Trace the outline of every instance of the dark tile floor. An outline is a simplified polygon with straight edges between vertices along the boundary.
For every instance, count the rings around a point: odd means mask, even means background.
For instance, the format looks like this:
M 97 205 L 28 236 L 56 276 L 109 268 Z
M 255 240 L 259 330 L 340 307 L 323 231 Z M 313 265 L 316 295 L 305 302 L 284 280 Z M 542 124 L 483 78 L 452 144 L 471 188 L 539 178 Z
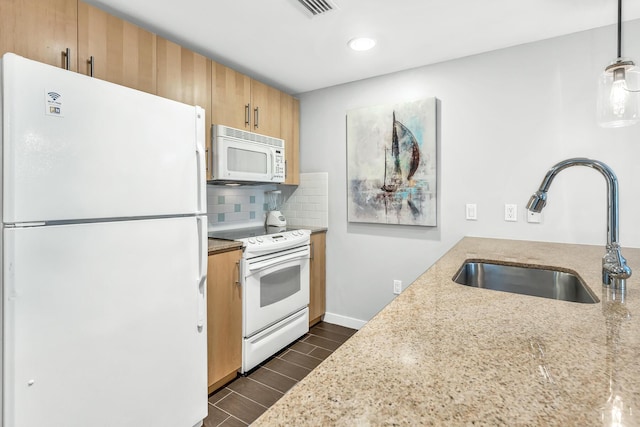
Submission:
M 209 415 L 204 421 L 204 427 L 228 426 L 247 426 L 254 421 L 299 381 L 357 331 L 334 324 L 321 322 L 310 329 L 308 333 L 254 370 L 246 377 L 239 377 L 225 387 L 212 394 L 209 398 Z

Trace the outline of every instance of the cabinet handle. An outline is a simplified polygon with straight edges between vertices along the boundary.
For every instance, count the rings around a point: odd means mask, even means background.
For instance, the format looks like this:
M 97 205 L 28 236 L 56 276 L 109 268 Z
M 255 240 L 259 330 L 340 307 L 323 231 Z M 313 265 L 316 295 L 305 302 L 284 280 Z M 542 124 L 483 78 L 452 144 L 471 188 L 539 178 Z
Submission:
M 246 104 L 245 107 L 245 125 L 248 126 L 250 125 L 250 104 Z
M 256 107 L 254 110 L 254 128 L 257 129 L 259 128 L 259 107 Z
M 63 53 L 65 57 L 65 64 L 64 66 L 66 70 L 70 70 L 70 58 L 71 54 L 70 52 L 70 48 L 66 48 L 64 52 Z
M 314 258 L 315 247 L 314 242 L 311 242 L 310 245 L 311 252 L 310 255 L 310 259 L 313 260 Z
M 89 66 L 89 76 L 92 77 L 94 76 L 94 57 L 92 56 L 90 56 L 90 58 L 87 62 Z
M 240 280 L 240 262 L 238 261 L 235 263 L 236 267 L 237 274 L 237 278 L 234 283 L 234 284 L 239 286 L 241 285 Z

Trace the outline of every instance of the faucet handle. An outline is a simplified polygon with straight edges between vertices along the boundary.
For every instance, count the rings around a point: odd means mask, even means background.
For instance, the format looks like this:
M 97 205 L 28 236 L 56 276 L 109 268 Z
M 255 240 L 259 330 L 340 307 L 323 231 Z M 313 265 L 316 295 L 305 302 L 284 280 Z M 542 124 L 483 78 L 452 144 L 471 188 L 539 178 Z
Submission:
M 615 243 L 608 244 L 606 248 L 607 249 L 602 261 L 603 267 L 603 285 L 611 287 L 625 291 L 626 279 L 630 277 L 632 273 L 631 269 L 627 264 L 626 259 L 622 256 L 621 249 L 618 243 L 614 242 Z
M 540 213 L 546 204 L 547 193 L 539 190 L 534 193 L 531 197 L 527 205 L 527 209 L 533 212 Z

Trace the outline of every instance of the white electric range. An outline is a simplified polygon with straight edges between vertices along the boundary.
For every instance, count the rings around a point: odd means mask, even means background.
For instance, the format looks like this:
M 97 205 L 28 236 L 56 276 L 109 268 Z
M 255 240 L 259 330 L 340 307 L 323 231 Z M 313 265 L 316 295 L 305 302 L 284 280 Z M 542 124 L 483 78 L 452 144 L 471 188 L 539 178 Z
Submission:
M 302 229 L 286 229 L 267 227 L 258 227 L 209 232 L 209 237 L 243 242 L 243 254 L 240 266 L 240 281 L 242 288 L 243 314 L 243 364 L 240 372 L 244 374 L 289 344 L 308 332 L 309 316 L 308 312 L 309 294 L 310 230 Z

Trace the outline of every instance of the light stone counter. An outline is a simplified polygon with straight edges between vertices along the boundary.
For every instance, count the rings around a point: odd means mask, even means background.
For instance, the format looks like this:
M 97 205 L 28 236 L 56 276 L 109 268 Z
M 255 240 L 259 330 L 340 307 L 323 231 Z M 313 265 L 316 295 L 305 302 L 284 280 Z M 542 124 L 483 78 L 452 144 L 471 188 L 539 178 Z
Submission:
M 233 241 L 218 239 L 208 238 L 208 254 L 210 255 L 231 250 L 242 249 L 242 242 Z
M 601 259 L 604 247 L 473 238 L 465 238 L 256 421 L 255 426 L 378 426 L 382 425 L 589 426 L 616 425 L 608 421 L 603 422 L 602 416 L 617 410 L 626 418 L 631 411 L 634 417 L 623 425 L 640 426 L 640 249 L 622 249 L 634 273 L 627 283 L 628 290 L 625 304 L 607 301 L 601 285 Z M 454 283 L 451 279 L 465 259 L 498 260 L 567 268 L 576 271 L 602 301 L 596 304 L 581 304 L 468 287 Z

